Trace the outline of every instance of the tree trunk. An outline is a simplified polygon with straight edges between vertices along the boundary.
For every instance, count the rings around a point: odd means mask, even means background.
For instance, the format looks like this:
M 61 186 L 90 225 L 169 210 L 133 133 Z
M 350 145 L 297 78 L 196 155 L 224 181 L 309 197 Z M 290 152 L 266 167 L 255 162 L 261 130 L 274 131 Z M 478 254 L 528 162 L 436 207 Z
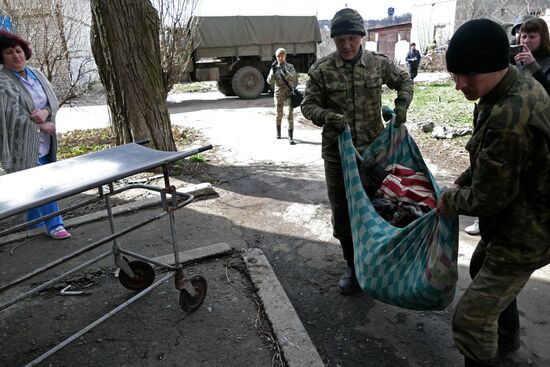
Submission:
M 117 144 L 121 144 L 150 138 L 152 146 L 157 149 L 169 151 L 176 150 L 171 128 L 170 119 L 165 99 L 167 93 L 164 89 L 159 44 L 159 19 L 156 11 L 149 0 L 91 0 L 92 18 L 92 49 L 102 82 L 105 87 Z

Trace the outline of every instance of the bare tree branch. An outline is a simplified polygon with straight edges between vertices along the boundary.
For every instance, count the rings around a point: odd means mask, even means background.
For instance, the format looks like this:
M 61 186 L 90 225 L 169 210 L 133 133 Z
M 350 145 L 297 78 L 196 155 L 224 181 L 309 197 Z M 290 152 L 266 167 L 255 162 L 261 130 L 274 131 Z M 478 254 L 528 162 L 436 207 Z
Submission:
M 90 14 L 88 2 L 84 0 L 45 0 L 40 2 L 24 0 L 1 0 L 3 11 L 11 17 L 16 33 L 28 40 L 33 51 L 33 57 L 29 60 L 29 64 L 40 69 L 54 86 L 61 104 L 66 103 L 88 91 L 92 82 L 96 79 L 97 70 L 91 54 L 89 43 Z
M 198 0 L 151 0 L 152 4 L 157 10 L 160 21 L 160 31 L 159 38 L 160 42 L 161 62 L 163 73 L 164 85 L 167 93 L 171 90 L 174 84 L 183 81 L 186 67 L 191 57 L 192 52 L 198 40 L 198 19 L 194 16 L 198 4 Z

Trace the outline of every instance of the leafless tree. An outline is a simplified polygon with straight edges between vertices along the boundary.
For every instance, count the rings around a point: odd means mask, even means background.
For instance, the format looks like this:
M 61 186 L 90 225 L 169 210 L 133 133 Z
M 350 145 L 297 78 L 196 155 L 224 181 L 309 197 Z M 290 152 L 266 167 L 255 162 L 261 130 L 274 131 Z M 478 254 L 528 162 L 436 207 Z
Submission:
M 154 148 L 173 152 L 176 148 L 172 133 L 169 115 L 166 104 L 166 91 L 161 63 L 159 35 L 160 25 L 158 14 L 149 0 L 91 0 L 92 18 L 92 48 L 102 82 L 105 87 L 117 144 L 127 143 L 148 138 Z
M 528 14 L 539 16 L 546 9 L 550 6 L 547 0 L 462 0 L 457 6 L 457 18 L 456 27 L 471 19 L 482 18 L 488 18 L 500 23 L 512 23 L 519 15 Z
M 168 93 L 175 83 L 182 81 L 186 66 L 189 60 L 196 41 L 198 29 L 194 15 L 199 0 L 91 0 L 92 18 L 92 50 L 98 67 L 102 82 L 106 89 L 117 145 L 148 138 L 155 149 L 176 150 L 171 128 L 170 118 L 165 101 Z
M 317 56 L 319 59 L 326 56 L 330 54 L 336 50 L 336 48 L 332 39 L 330 36 L 330 29 L 324 27 L 322 28 L 321 29 L 321 42 L 318 46 L 317 51 Z
M 18 0 L 1 0 L 2 10 L 11 17 L 16 33 L 29 41 L 33 50 L 33 56 L 28 63 L 40 69 L 56 88 L 56 92 L 62 105 L 86 92 L 95 78 L 96 68 L 90 52 L 89 38 L 90 12 L 85 0 L 44 0 L 40 1 Z
M 190 59 L 192 52 L 198 41 L 198 18 L 194 17 L 199 0 L 151 0 L 153 6 L 157 9 L 160 22 L 160 50 L 164 84 L 166 93 L 168 93 L 176 83 L 183 81 L 185 73 L 185 69 Z

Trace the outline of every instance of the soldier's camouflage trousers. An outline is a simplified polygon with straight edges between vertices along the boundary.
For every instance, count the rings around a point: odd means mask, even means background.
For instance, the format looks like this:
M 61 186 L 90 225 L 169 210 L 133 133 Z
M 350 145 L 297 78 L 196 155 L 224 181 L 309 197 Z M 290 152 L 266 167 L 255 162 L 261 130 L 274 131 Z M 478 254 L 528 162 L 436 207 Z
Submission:
M 452 323 L 454 341 L 461 353 L 467 357 L 480 362 L 491 361 L 497 357 L 499 337 L 504 338 L 513 338 L 515 333 L 519 332 L 519 317 L 517 311 L 516 297 L 523 288 L 533 272 L 533 269 L 513 269 L 486 265 L 492 259 L 486 259 L 486 244 L 481 240 L 473 253 L 470 265 L 470 273 L 473 279 L 470 285 L 457 304 Z
M 343 176 L 342 167 L 340 162 L 333 162 L 324 160 L 324 165 L 328 197 L 331 207 L 333 231 L 333 236 L 339 240 L 342 247 L 344 257 L 349 267 L 353 267 L 354 262 L 353 249 L 353 245 L 348 208 Z
M 294 129 L 293 118 L 293 110 L 291 106 L 290 105 L 290 98 L 288 98 L 284 99 L 275 97 L 276 119 L 276 124 L 277 126 L 281 126 L 283 116 L 283 112 L 284 106 L 286 103 L 288 107 L 288 129 Z

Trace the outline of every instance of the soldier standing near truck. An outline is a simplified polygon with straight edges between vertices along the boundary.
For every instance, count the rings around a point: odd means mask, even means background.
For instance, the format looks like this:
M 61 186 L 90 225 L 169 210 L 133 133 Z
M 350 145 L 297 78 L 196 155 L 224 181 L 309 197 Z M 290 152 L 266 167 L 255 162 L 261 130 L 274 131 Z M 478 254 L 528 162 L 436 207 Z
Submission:
M 267 81 L 276 49 L 282 48 L 286 50 L 285 58 L 286 64 L 291 63 L 297 73 L 306 73 L 317 58 L 317 45 L 322 41 L 319 24 L 315 16 L 213 16 L 211 17 L 199 17 L 195 20 L 198 25 L 198 34 L 191 58 L 185 69 L 189 81 L 217 81 L 219 91 L 226 96 L 237 96 L 243 99 L 254 99 L 270 91 Z
M 278 48 L 275 53 L 277 60 L 273 63 L 267 79 L 268 84 L 274 85 L 274 100 L 276 111 L 276 121 L 277 139 L 281 139 L 281 128 L 284 109 L 284 105 L 288 104 L 288 135 L 290 144 L 294 146 L 293 133 L 294 126 L 293 121 L 293 109 L 290 103 L 291 88 L 295 88 L 298 80 L 296 71 L 293 65 L 286 62 L 286 51 L 282 48 Z

